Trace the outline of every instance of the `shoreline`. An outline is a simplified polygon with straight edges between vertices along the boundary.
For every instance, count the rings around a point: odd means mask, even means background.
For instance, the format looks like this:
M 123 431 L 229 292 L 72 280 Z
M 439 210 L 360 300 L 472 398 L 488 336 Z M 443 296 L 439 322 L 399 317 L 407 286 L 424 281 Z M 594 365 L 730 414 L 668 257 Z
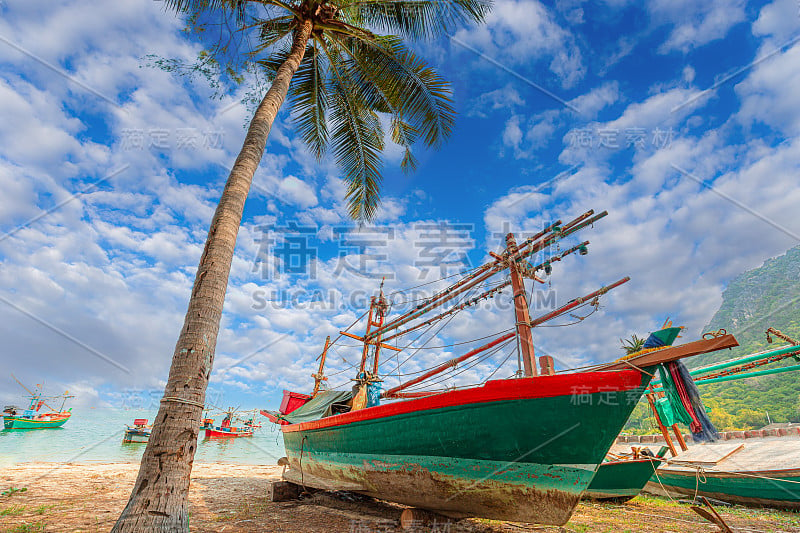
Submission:
M 400 532 L 399 518 L 404 507 L 350 493 L 316 493 L 304 499 L 284 502 L 271 502 L 266 499 L 267 482 L 280 479 L 282 467 L 270 465 L 259 466 L 221 462 L 203 462 L 193 464 L 190 492 L 190 526 L 193 533 L 295 532 L 299 533 L 378 532 Z M 65 463 L 37 461 L 21 463 L 0 469 L 0 492 L 14 487 L 28 490 L 0 497 L 0 533 L 26 531 L 80 532 L 108 532 L 126 503 L 138 472 L 139 462 L 75 462 Z M 683 505 L 655 496 L 640 496 L 625 504 L 581 503 L 565 529 L 478 519 L 466 519 L 441 529 L 440 533 L 494 533 L 514 531 L 568 532 L 633 531 L 644 533 L 679 532 L 706 533 L 714 528 Z M 717 507 L 720 513 L 733 528 L 775 532 L 800 532 L 800 514 L 740 508 Z

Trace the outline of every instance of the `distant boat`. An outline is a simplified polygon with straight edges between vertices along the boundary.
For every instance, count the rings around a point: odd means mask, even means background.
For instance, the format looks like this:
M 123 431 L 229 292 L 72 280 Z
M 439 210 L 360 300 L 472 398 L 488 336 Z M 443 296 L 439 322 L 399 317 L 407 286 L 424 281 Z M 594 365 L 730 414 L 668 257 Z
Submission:
M 152 427 L 147 425 L 148 419 L 135 419 L 133 426 L 127 426 L 123 438 L 123 443 L 144 443 L 148 442 L 151 433 Z
M 56 428 L 63 426 L 72 415 L 72 408 L 64 411 L 64 405 L 67 399 L 75 397 L 66 393 L 56 396 L 43 396 L 42 391 L 42 385 L 37 385 L 33 392 L 12 376 L 30 395 L 30 402 L 27 410 L 13 405 L 5 406 L 3 410 L 4 429 L 33 429 Z M 60 409 L 55 409 L 46 402 L 62 399 L 62 403 Z M 42 412 L 43 406 L 51 410 Z
M 232 426 L 234 415 L 234 410 L 225 411 L 225 416 L 220 426 L 213 426 L 214 420 L 209 418 L 203 419 L 203 427 L 206 438 L 223 438 L 246 437 L 252 436 L 255 428 L 261 426 L 255 426 L 252 419 L 244 421 L 243 425 L 239 427 Z

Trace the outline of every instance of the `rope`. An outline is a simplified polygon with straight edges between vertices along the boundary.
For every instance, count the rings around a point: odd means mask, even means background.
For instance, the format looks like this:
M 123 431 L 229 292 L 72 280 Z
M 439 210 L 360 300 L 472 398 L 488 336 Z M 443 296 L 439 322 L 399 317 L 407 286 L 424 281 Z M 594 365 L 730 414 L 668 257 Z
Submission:
M 426 346 L 414 348 L 417 350 L 423 350 L 421 349 L 429 350 L 445 348 L 469 344 L 478 341 L 498 336 L 513 330 L 515 328 L 508 328 L 508 329 L 495 333 L 481 337 L 469 340 L 444 345 L 434 346 Z M 363 345 L 341 345 L 340 343 L 339 347 L 359 348 Z M 410 344 L 399 348 L 403 350 L 411 348 L 416 339 Z M 387 362 L 391 359 L 388 359 L 384 362 Z M 427 329 L 423 334 L 428 331 Z
M 485 265 L 481 265 L 471 269 L 459 272 L 424 283 L 404 289 L 395 291 L 391 293 L 387 294 L 387 297 L 395 294 L 401 294 L 416 288 L 429 285 L 456 276 L 469 274 L 483 267 Z
M 159 401 L 164 402 L 171 402 L 185 404 L 200 407 L 201 409 L 205 409 L 205 405 L 201 403 L 192 400 L 188 400 L 177 397 L 164 397 Z
M 309 492 L 304 484 L 304 475 L 302 467 L 302 461 L 304 450 L 304 444 L 307 439 L 307 436 L 303 436 L 301 442 L 299 462 L 299 466 L 301 477 L 301 484 L 305 492 Z
M 652 378 L 654 378 L 654 374 L 648 373 L 650 372 L 645 371 L 641 368 L 627 360 L 622 360 L 621 362 L 627 365 L 628 365 L 638 371 L 651 377 Z

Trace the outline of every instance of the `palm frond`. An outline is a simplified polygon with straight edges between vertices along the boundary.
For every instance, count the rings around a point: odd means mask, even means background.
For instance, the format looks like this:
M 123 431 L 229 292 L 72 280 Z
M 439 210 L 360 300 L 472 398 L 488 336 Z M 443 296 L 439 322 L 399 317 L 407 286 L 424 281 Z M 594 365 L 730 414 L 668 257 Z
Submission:
M 414 39 L 426 39 L 450 33 L 462 24 L 482 21 L 491 9 L 492 0 L 345 0 L 339 6 L 343 14 L 359 25 L 373 28 L 382 32 Z
M 385 80 L 380 77 L 380 73 L 372 65 L 367 63 L 363 55 L 354 52 L 347 44 L 351 44 L 352 39 L 341 39 L 341 35 L 333 37 L 332 41 L 344 52 L 344 60 L 341 55 L 337 57 L 359 91 L 362 99 L 375 111 L 382 113 L 390 113 L 392 117 L 391 128 L 391 140 L 404 148 L 404 156 L 400 165 L 402 170 L 407 173 L 416 169 L 417 161 L 410 149 L 418 137 L 418 131 L 402 119 L 402 110 L 394 103 L 395 98 L 389 97 L 383 92 Z
M 344 172 L 344 179 L 349 183 L 346 195 L 350 217 L 360 221 L 368 221 L 374 219 L 380 202 L 381 166 L 381 153 L 384 147 L 383 137 L 384 133 L 377 115 L 369 106 L 346 73 L 342 69 L 343 59 L 339 53 L 323 44 L 331 72 L 329 77 L 331 137 L 332 151 L 337 163 Z
M 418 162 L 411 151 L 411 147 L 416 140 L 418 134 L 417 130 L 400 119 L 395 117 L 392 121 L 391 137 L 393 142 L 405 148 L 404 152 L 404 156 L 400 164 L 401 168 L 405 173 L 409 173 L 417 169 Z
M 412 126 L 429 146 L 438 147 L 451 134 L 455 119 L 455 111 L 452 105 L 450 85 L 439 76 L 436 71 L 404 46 L 399 37 L 389 36 L 366 40 L 336 35 L 337 40 L 344 43 L 351 57 L 357 58 L 356 63 L 362 71 L 361 77 L 374 83 L 399 117 Z
M 267 20 L 261 19 L 256 21 L 255 26 L 259 28 L 259 32 L 258 45 L 249 53 L 252 57 L 274 46 L 282 40 L 291 35 L 297 26 L 297 20 L 292 16 L 282 16 Z
M 163 0 L 166 8 L 179 13 L 197 14 L 210 12 L 229 13 L 234 15 L 238 21 L 244 21 L 246 14 L 246 0 Z
M 328 133 L 326 113 L 328 106 L 328 90 L 326 86 L 325 71 L 323 65 L 324 55 L 319 52 L 316 39 L 308 48 L 299 68 L 295 75 L 289 92 L 295 124 L 305 143 L 319 160 L 325 152 L 328 141 Z

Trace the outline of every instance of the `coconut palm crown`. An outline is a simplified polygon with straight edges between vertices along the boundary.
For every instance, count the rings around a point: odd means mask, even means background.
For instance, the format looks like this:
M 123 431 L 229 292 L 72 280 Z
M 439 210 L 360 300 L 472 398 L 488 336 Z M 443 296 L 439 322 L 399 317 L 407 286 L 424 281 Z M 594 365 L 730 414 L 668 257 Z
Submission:
M 442 37 L 460 25 L 482 20 L 491 7 L 491 0 L 304 0 L 299 2 L 274 0 L 165 0 L 169 8 L 191 14 L 199 27 L 220 12 L 234 20 L 237 31 L 253 34 L 255 45 L 246 51 L 249 66 L 257 65 L 273 77 L 293 54 L 302 56 L 289 88 L 288 102 L 296 130 L 312 153 L 320 160 L 330 149 L 349 186 L 346 193 L 350 217 L 366 222 L 375 216 L 380 202 L 381 160 L 387 127 L 391 140 L 405 149 L 401 167 L 404 171 L 415 170 L 417 163 L 410 149 L 418 140 L 431 147 L 439 147 L 452 131 L 454 120 L 450 85 L 404 44 L 404 39 L 415 41 Z M 211 47 L 209 57 L 215 60 L 230 52 L 230 45 L 226 44 Z

